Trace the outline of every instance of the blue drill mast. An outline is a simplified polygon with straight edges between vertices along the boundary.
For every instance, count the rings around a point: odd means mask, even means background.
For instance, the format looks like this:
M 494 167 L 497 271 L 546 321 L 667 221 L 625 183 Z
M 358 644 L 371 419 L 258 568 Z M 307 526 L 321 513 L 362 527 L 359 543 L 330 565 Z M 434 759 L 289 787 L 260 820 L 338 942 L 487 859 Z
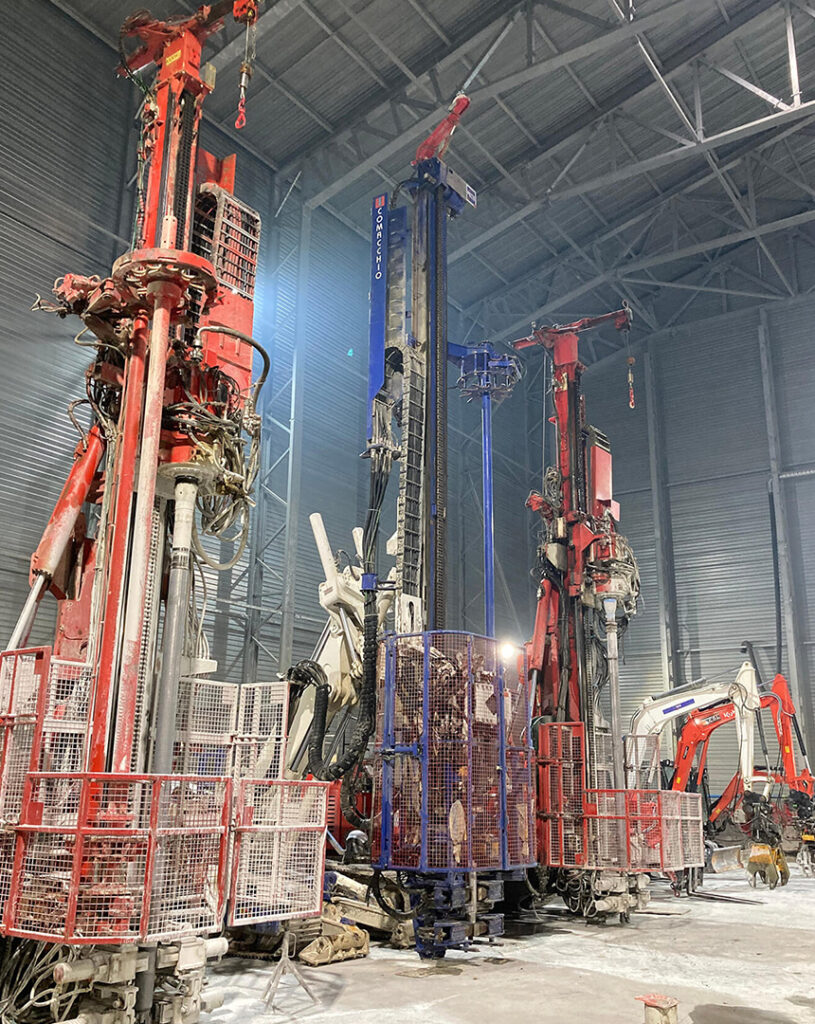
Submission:
M 424 143 L 414 163 L 414 173 L 391 198 L 383 194 L 373 199 L 367 456 L 371 465 L 371 502 L 363 540 L 363 589 L 373 628 L 365 630 L 364 671 L 376 673 L 376 717 L 372 859 L 375 868 L 398 871 L 412 898 L 418 952 L 427 958 L 502 933 L 503 921 L 491 908 L 502 896 L 504 878 L 519 875 L 535 862 L 528 695 L 523 652 L 503 663 L 494 636 L 493 602 L 489 582 L 492 568 L 491 401 L 499 380 L 505 385 L 518 369 L 513 357 L 499 357 L 489 349 L 469 350 L 447 343 L 447 223 L 476 199 L 475 192 Z M 481 397 L 484 428 L 485 554 L 487 637 L 449 630 L 446 622 L 447 422 L 448 362 L 458 362 L 464 393 Z M 387 581 L 378 579 L 376 556 L 377 536 L 387 481 L 396 464 L 399 470 L 395 543 L 396 568 Z M 380 643 L 376 635 L 376 594 L 393 587 L 395 627 Z M 398 206 L 399 192 L 409 201 Z

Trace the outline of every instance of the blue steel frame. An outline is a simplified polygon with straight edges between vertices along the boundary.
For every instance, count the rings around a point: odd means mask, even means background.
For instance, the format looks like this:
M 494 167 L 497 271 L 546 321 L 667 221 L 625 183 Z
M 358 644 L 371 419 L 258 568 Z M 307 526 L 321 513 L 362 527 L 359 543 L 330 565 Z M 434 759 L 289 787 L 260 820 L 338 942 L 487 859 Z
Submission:
M 428 744 L 424 742 L 429 733 L 430 679 L 430 650 L 432 636 L 449 635 L 468 638 L 468 751 L 472 751 L 473 691 L 472 682 L 472 648 L 474 639 L 485 639 L 496 644 L 494 638 L 452 630 L 407 634 L 387 633 L 383 640 L 385 647 L 384 714 L 381 746 L 377 747 L 375 755 L 382 763 L 381 775 L 379 856 L 374 862 L 374 867 L 443 875 L 476 871 L 506 871 L 535 866 L 534 812 L 530 810 L 528 843 L 530 860 L 520 863 L 510 863 L 507 798 L 507 728 L 503 663 L 498 658 L 497 699 L 499 766 L 499 824 L 501 840 L 500 864 L 492 867 L 451 865 L 444 867 L 433 867 L 428 864 L 428 806 L 430 755 Z M 422 779 L 421 808 L 421 849 L 418 866 L 394 862 L 393 843 L 393 766 L 395 758 L 401 755 L 420 760 Z M 398 641 L 421 638 L 423 651 L 422 716 L 422 735 L 416 743 L 396 745 L 395 738 L 396 649 Z M 531 703 L 526 686 L 521 687 L 527 707 L 523 732 L 527 740 L 522 749 L 526 756 L 528 793 L 532 792 L 532 766 L 534 754 L 531 742 Z M 467 825 L 470 838 L 473 817 L 472 785 L 467 789 Z M 525 668 L 521 680 L 525 679 Z

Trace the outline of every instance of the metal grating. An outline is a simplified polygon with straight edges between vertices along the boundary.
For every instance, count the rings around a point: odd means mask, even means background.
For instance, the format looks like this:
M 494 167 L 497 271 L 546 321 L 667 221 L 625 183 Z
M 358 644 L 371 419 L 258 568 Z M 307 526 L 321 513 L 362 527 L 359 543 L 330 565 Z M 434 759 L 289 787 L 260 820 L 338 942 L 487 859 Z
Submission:
M 277 780 L 242 780 L 238 783 L 237 806 L 237 826 L 234 843 L 229 925 L 285 920 L 295 917 L 315 916 L 321 913 L 325 848 L 328 784 L 314 781 L 300 782 Z
M 220 186 L 210 183 L 200 185 L 197 195 L 194 224 L 193 250 L 213 263 L 218 282 L 248 299 L 253 298 L 256 280 L 261 221 L 258 214 Z
M 383 710 L 375 761 L 373 856 L 378 866 L 428 871 L 504 869 L 533 863 L 533 807 L 530 768 L 530 729 L 524 665 L 509 669 L 500 662 L 497 641 L 464 633 L 438 632 L 386 636 L 379 658 L 379 705 Z

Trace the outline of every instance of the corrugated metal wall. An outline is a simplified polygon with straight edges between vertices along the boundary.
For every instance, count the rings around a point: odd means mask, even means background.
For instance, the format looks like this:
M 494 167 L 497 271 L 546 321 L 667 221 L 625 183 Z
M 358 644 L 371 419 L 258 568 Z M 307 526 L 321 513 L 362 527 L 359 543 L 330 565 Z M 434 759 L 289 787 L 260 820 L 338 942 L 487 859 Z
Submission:
M 63 483 L 78 436 L 65 415 L 68 401 L 84 396 L 83 370 L 89 361 L 88 351 L 71 343 L 78 326 L 30 310 L 36 291 L 49 298 L 53 281 L 67 271 L 90 275 L 108 270 L 113 258 L 128 247 L 119 235 L 124 177 L 129 167 L 125 157 L 132 97 L 130 88 L 112 86 L 112 60 L 100 58 L 100 44 L 49 4 L 36 1 L 4 11 L 6 45 L 0 67 L 0 211 L 3 219 L 0 252 L 0 348 L 3 368 L 0 377 L 0 535 L 4 547 L 0 568 L 0 642 L 8 637 L 26 594 L 28 562 Z M 31 641 L 49 640 L 52 622 L 43 614 Z M 32 63 L 32 22 L 40 39 L 59 39 L 60 46 L 40 46 Z M 42 609 L 54 611 L 50 601 Z
M 775 654 L 773 580 L 768 497 L 769 457 L 758 340 L 758 311 L 733 314 L 654 336 L 650 341 L 659 391 L 670 519 L 672 525 L 681 662 L 685 681 L 732 676 L 743 659 L 741 643 L 746 639 L 755 643 L 766 678 L 772 676 Z M 621 673 L 625 716 L 630 715 L 641 700 L 666 688 L 661 669 L 656 556 L 648 455 L 649 443 L 642 359 L 636 369 L 638 400 L 636 410 L 628 409 L 624 359 L 615 357 L 589 370 L 584 377 L 589 420 L 610 436 L 614 454 L 615 492 L 622 505 L 622 530 L 632 542 L 641 569 L 643 603 L 625 639 L 625 662 Z M 810 357 L 815 302 L 809 300 L 769 307 L 769 329 L 781 431 L 782 466 L 787 471 L 815 466 L 815 380 Z M 812 601 L 815 596 L 815 549 L 811 537 L 815 477 L 808 475 L 784 480 L 791 530 L 790 545 L 802 597 L 797 612 L 806 651 L 813 647 Z M 723 729 L 711 742 L 710 761 L 713 785 L 722 786 L 736 770 L 736 754 L 733 733 Z M 803 664 L 804 700 L 811 691 L 808 664 Z

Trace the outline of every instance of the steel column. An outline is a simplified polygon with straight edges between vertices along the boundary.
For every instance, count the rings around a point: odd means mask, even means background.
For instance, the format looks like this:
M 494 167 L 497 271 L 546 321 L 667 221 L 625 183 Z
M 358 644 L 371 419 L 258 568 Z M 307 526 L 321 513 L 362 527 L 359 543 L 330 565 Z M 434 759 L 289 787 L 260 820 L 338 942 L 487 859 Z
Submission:
M 803 724 L 808 747 L 812 748 L 815 741 L 815 728 L 812 688 L 806 668 L 806 659 L 798 617 L 798 610 L 806 607 L 800 598 L 789 546 L 790 529 L 783 482 L 781 476 L 782 461 L 775 382 L 772 359 L 768 315 L 762 307 L 759 311 L 758 345 L 761 362 L 764 407 L 770 462 L 770 483 L 776 521 L 784 632 L 788 657 L 790 684 Z
M 310 257 L 313 211 L 310 205 L 304 203 L 301 214 L 295 341 L 293 356 L 291 398 L 289 421 L 289 441 L 285 543 L 286 549 L 283 586 L 279 665 L 280 671 L 286 671 L 292 660 L 294 633 L 301 479 L 302 475 L 302 456 L 303 418 L 302 414 L 304 383 L 303 361 L 307 344 L 308 332 Z
M 174 494 L 175 501 L 173 535 L 164 625 L 161 669 L 156 694 L 156 731 L 154 752 L 150 770 L 157 774 L 170 774 L 173 770 L 173 749 L 176 731 L 176 722 L 182 660 L 189 607 L 191 572 L 191 549 L 198 484 L 194 481 L 181 478 L 175 483 Z
M 660 646 L 663 677 L 668 688 L 684 685 L 684 668 L 679 652 L 678 617 L 670 500 L 667 483 L 665 448 L 662 427 L 660 391 L 654 367 L 654 358 L 650 349 L 646 349 L 644 356 L 646 407 L 649 449 L 650 484 L 655 541 L 659 608 Z

